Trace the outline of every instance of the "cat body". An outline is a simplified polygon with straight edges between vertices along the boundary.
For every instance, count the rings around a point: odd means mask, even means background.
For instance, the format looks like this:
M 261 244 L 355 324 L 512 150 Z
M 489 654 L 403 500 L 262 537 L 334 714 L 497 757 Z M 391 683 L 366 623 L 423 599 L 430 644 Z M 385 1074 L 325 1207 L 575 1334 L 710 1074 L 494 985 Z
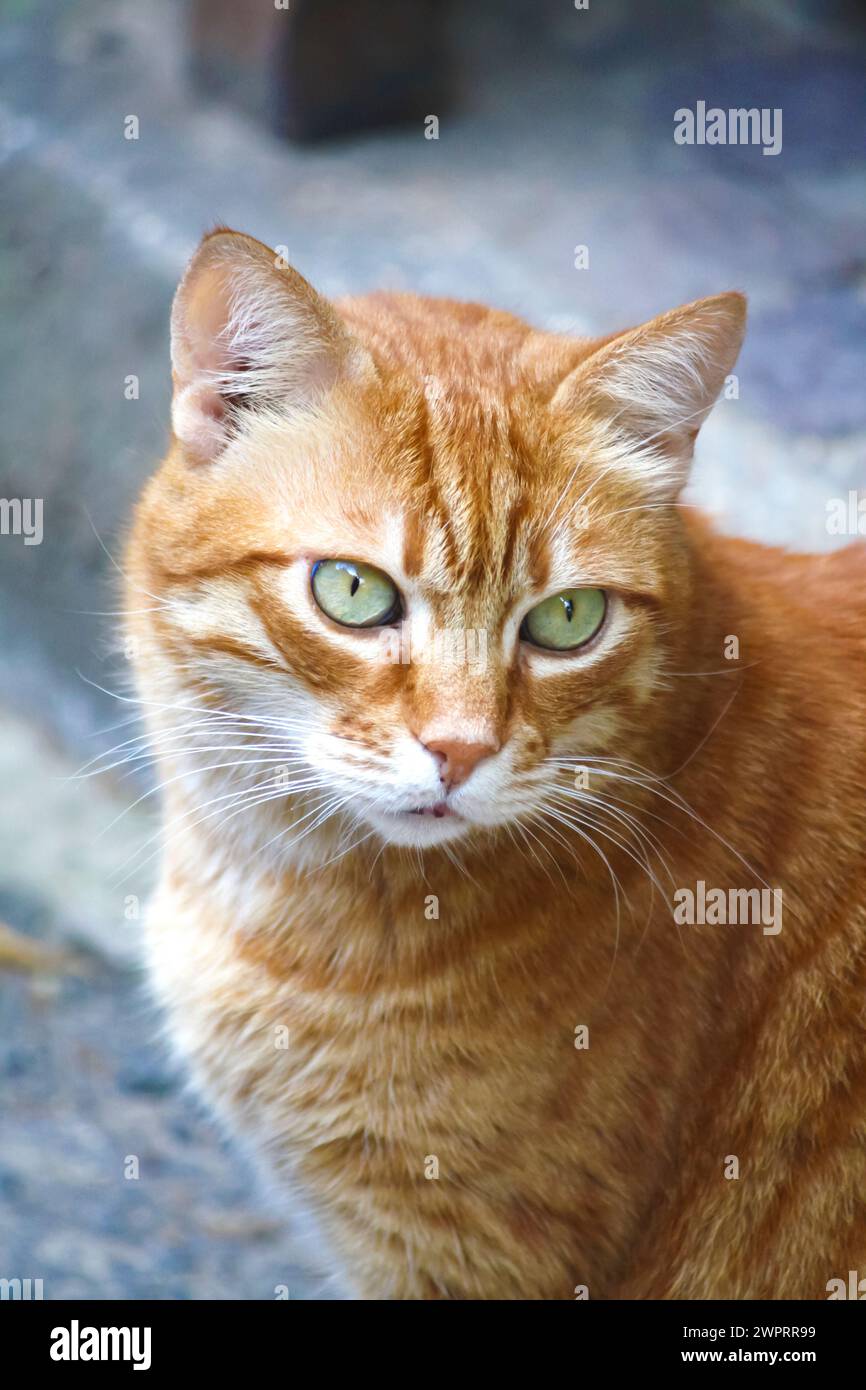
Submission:
M 173 321 L 174 441 L 139 505 L 128 553 L 129 624 L 164 795 L 163 872 L 146 924 L 150 973 L 177 1048 L 212 1107 L 285 1187 L 305 1194 L 354 1293 L 375 1298 L 825 1297 L 829 1280 L 866 1266 L 866 926 L 861 877 L 866 830 L 865 549 L 807 558 L 723 537 L 678 501 L 696 432 L 734 362 L 744 323 L 740 297 L 719 295 L 599 343 L 553 337 L 479 306 L 380 294 L 331 306 L 251 239 L 222 231 L 204 241 L 178 293 Z M 400 593 L 398 615 L 374 627 L 345 627 L 316 604 L 316 567 L 340 557 L 374 566 Z M 586 641 L 562 651 L 534 644 L 532 614 L 562 592 L 570 624 L 579 590 L 604 593 L 604 618 Z M 773 904 L 738 921 L 683 920 L 673 903 L 715 890 L 740 907 Z M 473 660 L 426 659 L 434 632 L 484 633 Z M 411 628 L 411 660 L 381 639 Z M 352 577 L 351 600 L 373 582 L 362 569 Z

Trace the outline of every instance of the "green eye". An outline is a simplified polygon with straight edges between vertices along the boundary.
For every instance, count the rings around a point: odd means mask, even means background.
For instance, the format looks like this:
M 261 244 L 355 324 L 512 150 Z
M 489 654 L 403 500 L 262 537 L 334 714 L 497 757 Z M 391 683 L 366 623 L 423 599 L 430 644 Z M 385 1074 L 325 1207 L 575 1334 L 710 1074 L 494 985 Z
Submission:
M 311 586 L 315 600 L 324 613 L 341 625 L 352 627 L 374 627 L 393 623 L 402 613 L 399 593 L 392 580 L 382 571 L 365 563 L 347 560 L 322 560 L 315 564 L 312 571 Z
M 591 588 L 576 588 L 563 591 L 541 602 L 527 614 L 521 627 L 521 638 L 541 648 L 559 651 L 575 650 L 590 640 L 600 628 L 606 612 L 606 598 L 603 590 Z

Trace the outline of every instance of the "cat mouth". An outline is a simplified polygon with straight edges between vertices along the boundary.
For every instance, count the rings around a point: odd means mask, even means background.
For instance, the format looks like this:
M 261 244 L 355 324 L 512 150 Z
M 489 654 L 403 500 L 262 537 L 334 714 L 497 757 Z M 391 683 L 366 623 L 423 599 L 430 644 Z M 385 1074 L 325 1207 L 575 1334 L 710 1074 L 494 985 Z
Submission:
M 463 835 L 471 828 L 471 821 L 456 811 L 444 800 L 423 805 L 394 808 L 388 811 L 371 808 L 369 818 L 375 827 L 385 838 L 395 844 L 422 847 L 434 845 Z

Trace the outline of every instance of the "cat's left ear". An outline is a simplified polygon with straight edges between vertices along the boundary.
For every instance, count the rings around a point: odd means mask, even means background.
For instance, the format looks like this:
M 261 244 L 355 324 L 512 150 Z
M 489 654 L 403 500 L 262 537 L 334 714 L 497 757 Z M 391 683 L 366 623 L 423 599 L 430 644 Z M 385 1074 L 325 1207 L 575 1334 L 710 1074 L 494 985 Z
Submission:
M 362 385 L 376 379 L 376 370 L 366 350 L 351 336 L 331 305 L 275 252 L 249 236 L 221 228 L 205 237 L 189 264 L 177 292 L 172 311 L 173 432 L 188 459 L 194 463 L 212 462 L 226 448 L 246 419 L 259 410 L 284 411 L 313 404 L 340 382 Z
M 684 305 L 603 343 L 561 383 L 553 399 L 554 408 L 584 409 L 605 421 L 624 450 L 626 463 L 636 476 L 642 476 L 653 494 L 669 499 L 677 495 L 687 479 L 696 435 L 720 393 L 736 361 L 745 332 L 746 300 L 742 294 L 730 292 Z

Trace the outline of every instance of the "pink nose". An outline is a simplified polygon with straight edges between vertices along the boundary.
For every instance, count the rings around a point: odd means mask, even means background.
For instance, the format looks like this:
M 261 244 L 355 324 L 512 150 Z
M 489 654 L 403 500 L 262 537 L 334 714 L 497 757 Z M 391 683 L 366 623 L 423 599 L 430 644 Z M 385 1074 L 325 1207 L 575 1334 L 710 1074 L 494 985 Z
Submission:
M 463 783 L 480 761 L 498 751 L 498 744 L 491 742 L 465 742 L 444 738 L 434 740 L 424 746 L 440 760 L 440 778 L 448 789 Z

